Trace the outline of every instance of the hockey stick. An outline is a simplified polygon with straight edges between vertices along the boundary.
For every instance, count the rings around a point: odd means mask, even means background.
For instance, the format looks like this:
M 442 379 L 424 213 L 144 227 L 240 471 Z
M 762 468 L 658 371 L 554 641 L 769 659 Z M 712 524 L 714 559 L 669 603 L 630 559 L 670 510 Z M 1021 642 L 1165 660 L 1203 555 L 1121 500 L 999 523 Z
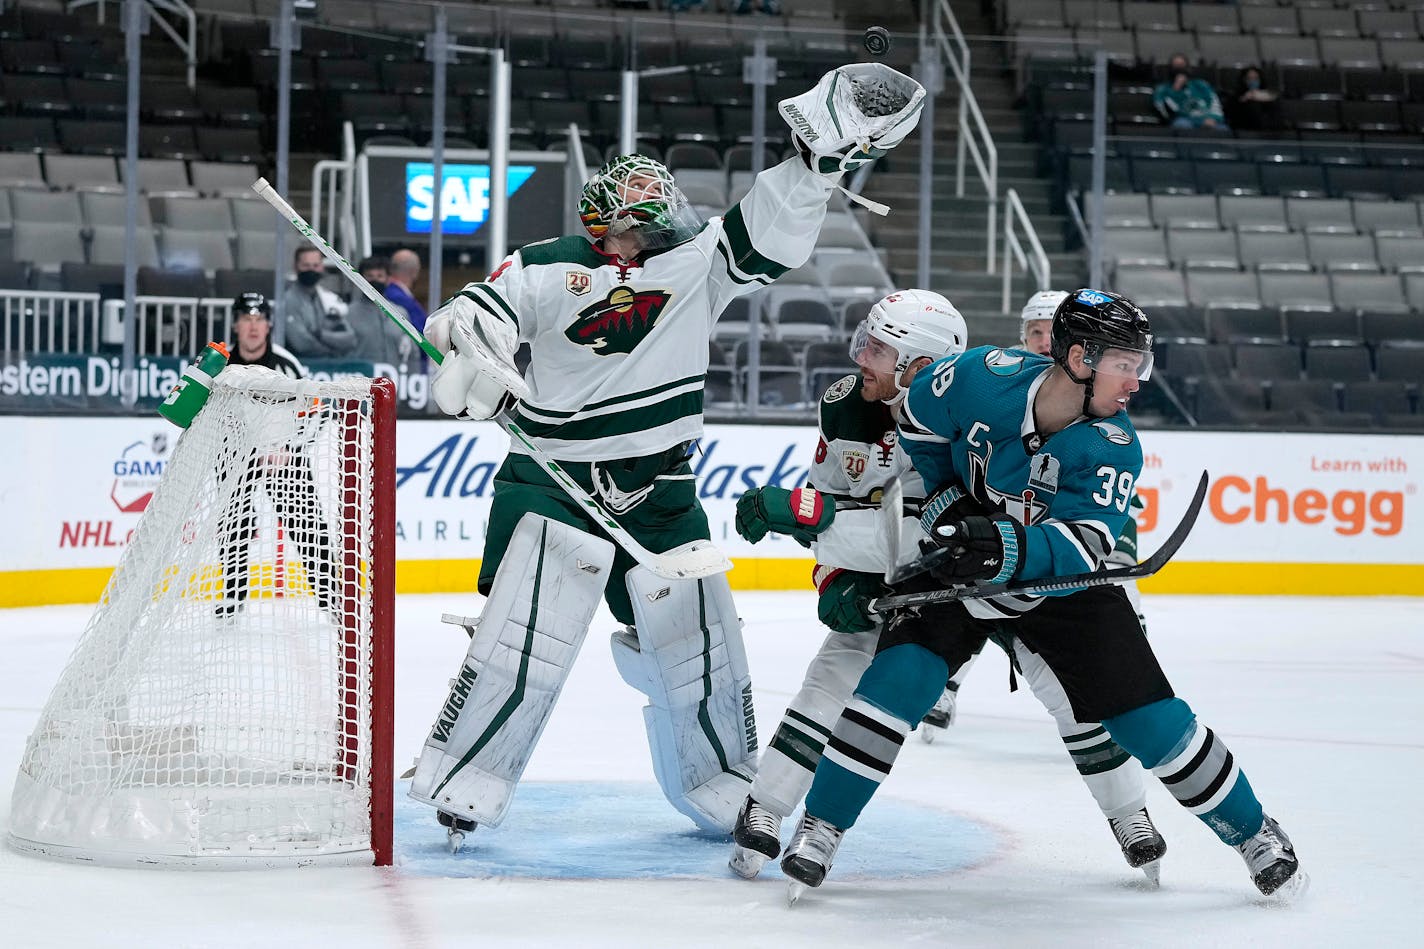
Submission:
M 708 541 L 706 546 L 656 554 L 640 544 L 552 458 L 534 444 L 517 424 L 500 418 L 499 423 L 550 476 L 561 489 L 595 521 L 632 559 L 666 579 L 694 579 L 724 572 L 733 565 L 720 550 Z M 443 354 L 378 292 L 262 177 L 252 185 L 253 190 L 273 207 L 342 272 L 350 282 L 388 318 L 398 325 L 437 366 L 443 361 Z
M 1147 578 L 1157 573 L 1168 563 L 1185 541 L 1195 523 L 1207 492 L 1208 474 L 1203 471 L 1194 495 L 1183 518 L 1154 554 L 1135 566 L 1102 570 L 1065 576 L 996 584 L 972 584 L 922 592 L 883 596 L 870 601 L 866 606 L 873 612 L 882 612 L 893 609 L 969 599 L 977 599 L 1003 595 L 1029 595 L 1110 585 Z M 931 559 L 933 553 L 920 561 Z

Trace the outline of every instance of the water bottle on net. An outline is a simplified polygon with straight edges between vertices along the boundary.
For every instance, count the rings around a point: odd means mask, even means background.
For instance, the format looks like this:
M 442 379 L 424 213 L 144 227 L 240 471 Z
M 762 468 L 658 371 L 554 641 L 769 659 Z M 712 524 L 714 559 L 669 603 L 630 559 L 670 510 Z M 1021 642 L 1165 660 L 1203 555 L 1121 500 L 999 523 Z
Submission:
M 191 365 L 186 368 L 180 379 L 157 409 L 160 414 L 178 426 L 188 428 L 209 397 L 213 378 L 228 364 L 229 352 L 222 342 L 210 342 Z

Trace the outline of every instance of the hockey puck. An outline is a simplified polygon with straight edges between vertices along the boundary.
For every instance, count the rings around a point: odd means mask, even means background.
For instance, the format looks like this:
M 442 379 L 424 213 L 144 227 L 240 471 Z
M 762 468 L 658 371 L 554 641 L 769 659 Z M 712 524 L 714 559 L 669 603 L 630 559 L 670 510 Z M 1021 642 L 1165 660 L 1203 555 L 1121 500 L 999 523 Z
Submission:
M 873 26 L 865 30 L 863 41 L 864 48 L 871 56 L 882 57 L 888 53 L 892 44 L 892 39 L 889 32 L 881 26 Z

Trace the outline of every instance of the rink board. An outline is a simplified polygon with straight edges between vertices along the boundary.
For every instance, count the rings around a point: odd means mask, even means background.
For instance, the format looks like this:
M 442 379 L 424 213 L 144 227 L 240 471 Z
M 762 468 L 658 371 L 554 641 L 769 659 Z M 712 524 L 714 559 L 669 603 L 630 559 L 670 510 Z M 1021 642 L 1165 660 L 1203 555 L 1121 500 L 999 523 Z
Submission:
M 1413 436 L 1240 433 L 1147 432 L 1143 435 L 1145 463 L 1137 488 L 1146 506 L 1138 515 L 1141 553 L 1152 551 L 1178 520 L 1202 469 L 1212 474 L 1211 492 L 1193 533 L 1173 564 L 1143 587 L 1153 593 L 1407 595 L 1424 591 L 1424 535 L 1416 487 L 1424 467 L 1424 438 Z M 0 546 L 0 607 L 93 601 L 98 597 L 158 482 L 180 432 L 160 418 L 34 418 L 11 416 L 0 421 L 13 461 L 0 472 L 0 522 L 7 542 Z M 398 592 L 468 591 L 474 586 L 496 472 L 507 447 L 507 437 L 493 424 L 419 420 L 398 423 L 397 582 Z M 710 426 L 693 463 L 713 537 L 737 563 L 729 578 L 737 589 L 807 589 L 811 563 L 804 548 L 789 539 L 771 537 L 753 547 L 734 533 L 735 501 L 749 486 L 768 484 L 791 487 L 803 482 L 818 439 L 813 426 Z M 842 460 L 849 470 L 889 461 L 875 454 Z

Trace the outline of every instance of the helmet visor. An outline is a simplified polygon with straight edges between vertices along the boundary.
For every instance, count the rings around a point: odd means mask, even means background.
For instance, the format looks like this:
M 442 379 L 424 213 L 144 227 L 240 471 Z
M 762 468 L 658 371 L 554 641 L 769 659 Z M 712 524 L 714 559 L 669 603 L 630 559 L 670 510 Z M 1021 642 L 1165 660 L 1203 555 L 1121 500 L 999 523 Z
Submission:
M 899 352 L 894 346 L 870 334 L 869 321 L 862 321 L 856 328 L 849 349 L 849 356 L 855 364 L 877 373 L 886 374 L 894 372 L 899 361 Z
M 1136 350 L 1094 343 L 1089 343 L 1084 346 L 1083 363 L 1097 372 L 1109 376 L 1137 379 L 1144 382 L 1150 378 L 1154 360 L 1153 352 Z

